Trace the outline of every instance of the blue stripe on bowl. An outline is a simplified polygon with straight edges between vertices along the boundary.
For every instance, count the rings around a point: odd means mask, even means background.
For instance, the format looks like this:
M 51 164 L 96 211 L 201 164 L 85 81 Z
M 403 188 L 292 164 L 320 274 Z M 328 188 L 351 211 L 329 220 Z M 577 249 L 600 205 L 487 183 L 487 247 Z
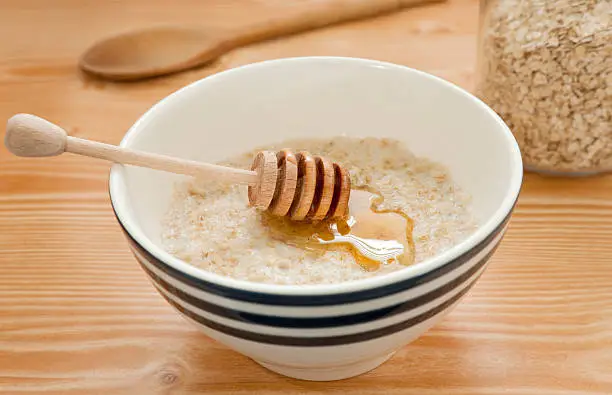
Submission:
M 390 335 L 417 325 L 443 312 L 455 303 L 459 301 L 472 287 L 477 281 L 480 276 L 477 277 L 464 289 L 456 295 L 443 303 L 421 314 L 398 323 L 381 328 L 376 329 L 353 334 L 333 336 L 313 337 L 300 337 L 272 335 L 252 332 L 227 326 L 201 316 L 184 308 L 180 305 L 162 293 L 165 300 L 183 314 L 200 324 L 227 335 L 246 340 L 262 343 L 283 346 L 314 347 L 346 345 L 371 340 Z
M 483 267 L 494 253 L 498 245 L 495 245 L 493 249 L 476 264 L 464 273 L 448 282 L 424 294 L 391 306 L 354 314 L 312 318 L 296 317 L 285 317 L 257 314 L 233 309 L 215 304 L 194 296 L 170 284 L 151 271 L 147 266 L 139 262 L 145 272 L 163 289 L 186 303 L 209 313 L 243 323 L 284 328 L 300 328 L 304 329 L 337 327 L 360 324 L 394 316 L 408 311 L 430 302 L 448 293 L 468 280 Z

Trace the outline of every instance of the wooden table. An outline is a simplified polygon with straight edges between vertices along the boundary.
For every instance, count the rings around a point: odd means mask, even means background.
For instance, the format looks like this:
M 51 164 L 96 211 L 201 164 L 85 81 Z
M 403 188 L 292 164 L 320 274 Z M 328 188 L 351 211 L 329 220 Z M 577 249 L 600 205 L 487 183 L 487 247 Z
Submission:
M 158 296 L 133 259 L 112 214 L 107 194 L 108 163 L 72 156 L 41 160 L 15 158 L 0 148 L 0 393 L 5 394 L 293 394 L 303 393 L 470 394 L 544 394 L 549 395 L 612 394 L 612 178 L 552 179 L 529 174 L 510 230 L 484 277 L 461 305 L 444 322 L 396 354 L 391 361 L 371 373 L 346 381 L 330 383 L 300 382 L 275 375 L 242 356 L 210 340 L 188 325 Z M 76 72 L 75 59 L 91 42 L 110 33 L 162 22 L 244 23 L 262 18 L 273 9 L 286 6 L 287 0 L 234 1 L 200 1 L 0 0 L 0 119 L 5 120 L 16 112 L 32 112 L 66 126 L 72 134 L 117 144 L 127 128 L 152 104 L 183 85 L 220 70 L 270 58 L 306 55 L 342 55 L 374 58 L 409 65 L 439 75 L 469 89 L 472 85 L 478 0 L 458 0 L 262 44 L 233 52 L 214 65 L 172 77 L 134 84 L 114 84 L 90 80 Z

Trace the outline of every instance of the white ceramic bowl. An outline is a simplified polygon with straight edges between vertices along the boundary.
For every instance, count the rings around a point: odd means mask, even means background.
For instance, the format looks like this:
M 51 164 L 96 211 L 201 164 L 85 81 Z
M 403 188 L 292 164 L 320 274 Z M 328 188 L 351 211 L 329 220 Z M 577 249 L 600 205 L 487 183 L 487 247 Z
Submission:
M 339 135 L 389 137 L 403 140 L 414 153 L 448 165 L 455 180 L 473 196 L 475 213 L 481 225 L 478 231 L 458 245 L 436 257 L 392 274 L 334 285 L 287 286 L 252 283 L 225 278 L 191 266 L 165 252 L 160 246 L 160 219 L 169 205 L 174 183 L 182 177 L 140 168 L 114 166 L 109 179 L 113 207 L 138 261 L 162 296 L 207 335 L 278 373 L 307 380 L 332 380 L 355 376 L 378 366 L 397 350 L 419 336 L 451 310 L 478 279 L 503 235 L 522 183 L 522 165 L 518 146 L 506 125 L 489 107 L 467 92 L 436 77 L 406 67 L 362 59 L 309 57 L 270 61 L 233 69 L 196 82 L 163 99 L 146 113 L 127 133 L 120 145 L 212 163 L 265 144 L 296 137 L 321 137 Z

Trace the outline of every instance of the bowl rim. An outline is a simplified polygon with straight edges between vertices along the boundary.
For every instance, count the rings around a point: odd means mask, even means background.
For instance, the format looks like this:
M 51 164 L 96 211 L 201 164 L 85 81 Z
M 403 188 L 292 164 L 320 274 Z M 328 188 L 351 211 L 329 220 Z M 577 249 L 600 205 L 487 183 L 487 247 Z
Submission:
M 497 130 L 503 134 L 509 150 L 513 168 L 506 195 L 499 208 L 473 233 L 464 240 L 445 251 L 423 261 L 394 272 L 368 278 L 330 284 L 315 284 L 293 285 L 261 283 L 235 279 L 210 272 L 191 265 L 171 255 L 147 237 L 137 224 L 130 219 L 130 205 L 121 201 L 123 196 L 120 192 L 124 182 L 124 166 L 119 164 L 112 165 L 109 176 L 109 192 L 112 209 L 119 223 L 129 237 L 155 258 L 164 264 L 187 276 L 222 287 L 235 290 L 262 294 L 285 295 L 326 295 L 350 293 L 378 288 L 426 274 L 468 253 L 500 229 L 511 214 L 518 199 L 522 187 L 523 177 L 523 167 L 521 153 L 517 142 L 511 131 L 499 115 L 481 100 L 467 91 L 452 83 L 434 75 L 402 65 L 365 58 L 326 56 L 306 56 L 275 59 L 248 64 L 220 72 L 190 83 L 165 97 L 148 109 L 127 131 L 120 143 L 120 147 L 128 147 L 142 131 L 143 127 L 154 114 L 168 104 L 177 96 L 188 90 L 195 89 L 215 79 L 230 78 L 234 75 L 280 64 L 318 62 L 354 63 L 412 73 L 431 80 L 457 92 L 493 117 L 501 127 Z

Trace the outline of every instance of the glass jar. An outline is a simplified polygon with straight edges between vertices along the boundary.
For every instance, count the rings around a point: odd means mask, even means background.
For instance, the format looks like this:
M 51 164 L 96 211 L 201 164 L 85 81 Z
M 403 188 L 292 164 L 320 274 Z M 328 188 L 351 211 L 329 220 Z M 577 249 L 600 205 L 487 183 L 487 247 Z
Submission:
M 476 87 L 476 94 L 501 116 L 513 132 L 521 148 L 526 169 L 541 172 L 579 175 L 612 171 L 612 0 L 481 0 Z

